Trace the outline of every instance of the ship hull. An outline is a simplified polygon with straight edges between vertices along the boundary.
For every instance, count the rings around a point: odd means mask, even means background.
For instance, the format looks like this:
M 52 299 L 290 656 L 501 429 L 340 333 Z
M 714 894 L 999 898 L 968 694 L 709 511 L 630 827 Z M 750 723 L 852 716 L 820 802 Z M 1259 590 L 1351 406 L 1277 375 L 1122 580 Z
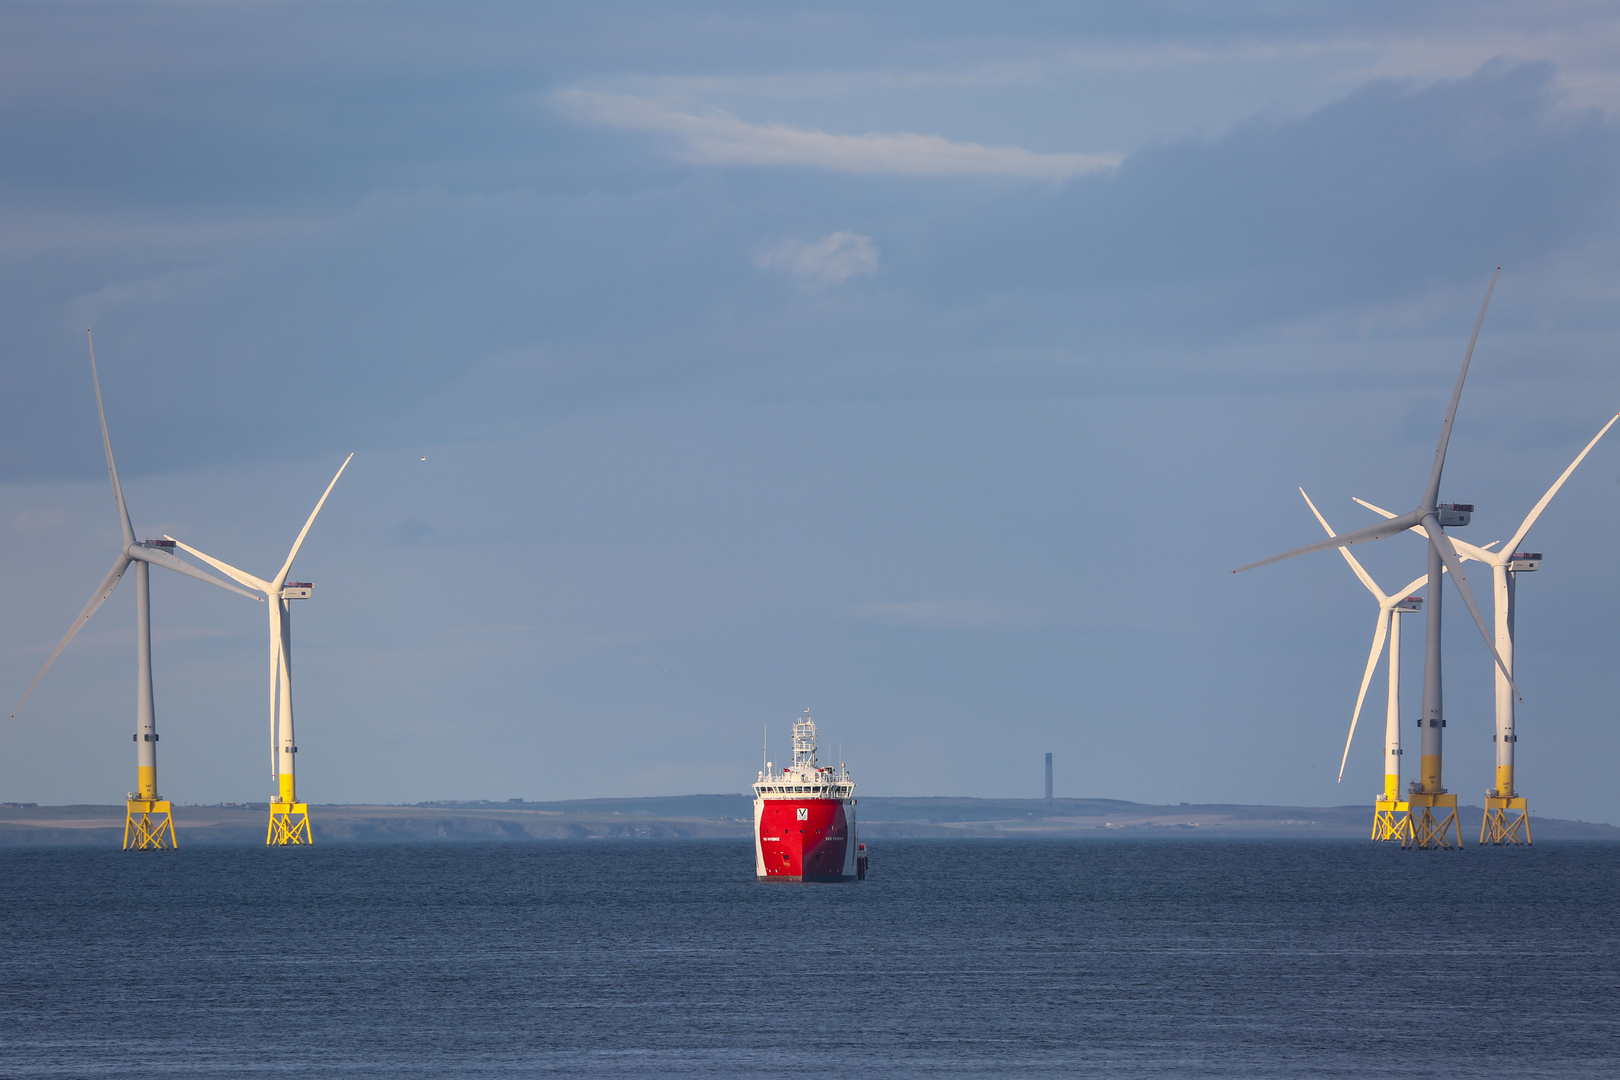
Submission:
M 756 874 L 759 880 L 782 881 L 833 882 L 855 880 L 858 844 L 854 799 L 779 798 L 754 800 L 754 816 L 756 848 Z

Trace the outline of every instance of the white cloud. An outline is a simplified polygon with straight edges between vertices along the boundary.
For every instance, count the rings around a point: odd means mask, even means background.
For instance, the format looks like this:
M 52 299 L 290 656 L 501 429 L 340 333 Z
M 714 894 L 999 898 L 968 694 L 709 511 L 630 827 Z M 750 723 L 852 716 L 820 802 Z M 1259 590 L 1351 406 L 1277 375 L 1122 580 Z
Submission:
M 879 254 L 871 237 L 849 231 L 836 231 L 821 239 L 808 243 L 790 240 L 761 254 L 758 258 L 759 266 L 779 268 L 808 281 L 827 284 L 840 284 L 852 276 L 860 274 L 871 275 L 877 271 Z
M 562 92 L 554 99 L 563 111 L 584 124 L 669 135 L 679 142 L 678 157 L 705 166 L 809 167 L 859 175 L 892 175 L 921 177 L 974 176 L 1061 182 L 1078 176 L 1112 172 L 1120 164 L 1118 156 L 1035 152 L 1016 147 L 990 147 L 968 142 L 953 142 L 939 136 L 908 133 L 833 134 L 783 125 L 752 124 L 720 110 L 701 115 L 680 111 L 650 98 L 575 90 Z

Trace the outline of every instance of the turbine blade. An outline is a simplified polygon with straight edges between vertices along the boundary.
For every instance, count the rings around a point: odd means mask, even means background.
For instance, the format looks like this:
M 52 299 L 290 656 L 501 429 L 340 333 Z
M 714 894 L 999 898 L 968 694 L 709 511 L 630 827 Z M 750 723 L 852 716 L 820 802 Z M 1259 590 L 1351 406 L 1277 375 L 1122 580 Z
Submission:
M 262 598 L 254 593 L 216 578 L 180 560 L 171 554 L 137 544 L 132 546 L 133 550 L 129 557 L 155 565 L 164 567 L 185 575 L 217 586 L 245 597 L 258 601 Z
M 120 555 L 110 571 L 45 663 L 18 703 L 10 717 L 15 718 L 45 673 L 89 619 L 113 592 L 131 561 L 127 555 Z
M 1489 565 L 1496 561 L 1497 554 L 1487 550 L 1489 546 L 1499 543 L 1499 541 L 1494 541 L 1484 547 L 1479 547 L 1457 539 L 1448 535 L 1449 539 L 1463 561 L 1480 561 Z
M 1357 497 L 1352 497 L 1353 501 L 1371 510 L 1387 519 L 1392 519 L 1398 516 L 1394 513 Z M 1414 531 L 1423 532 L 1420 526 L 1413 526 Z
M 1231 573 L 1237 573 L 1302 555 L 1324 550 L 1336 549 L 1359 543 L 1376 541 L 1403 531 L 1419 519 L 1416 511 L 1387 522 L 1373 525 L 1347 533 L 1239 568 Z
M 1348 754 L 1367 690 L 1385 643 L 1389 619 L 1397 617 L 1390 609 L 1381 607 L 1379 613 L 1371 650 L 1361 683 L 1338 774 L 1338 782 L 1342 782 L 1342 776 L 1347 762 Z
M 93 380 L 101 430 L 109 473 L 120 517 L 120 525 L 125 545 L 135 542 L 135 535 L 122 492 L 110 440 L 99 384 L 99 377 L 93 349 L 93 337 L 87 327 L 87 339 L 89 346 Z
M 1441 429 L 1430 479 L 1421 506 L 1431 509 L 1435 507 L 1450 436 L 1456 412 L 1479 332 L 1500 270 L 1499 265 L 1494 272 L 1472 334 Z
M 1460 560 L 1447 535 L 1439 525 L 1437 518 L 1431 515 L 1424 521 L 1430 540 L 1451 573 L 1453 582 L 1477 626 L 1498 668 L 1521 702 L 1523 698 L 1513 681 L 1511 673 L 1507 668 L 1495 646 L 1493 638 L 1482 617 L 1464 575 Z
M 1338 550 L 1358 578 L 1369 590 L 1382 605 L 1387 598 L 1355 557 L 1345 547 Z M 1301 495 L 1330 538 L 1337 535 L 1302 488 L 1299 488 Z
M 334 476 L 300 532 L 284 564 L 274 582 L 275 589 L 279 590 L 284 583 L 295 558 L 324 503 L 353 456 L 352 452 Z
M 1425 573 L 1408 584 L 1399 595 L 1400 599 L 1410 595 L 1418 588 L 1427 586 L 1429 576 Z M 1442 568 L 1442 574 L 1446 569 Z
M 172 540 L 179 547 L 195 557 L 221 571 L 240 583 L 268 594 L 271 588 L 270 583 L 210 556 L 166 534 L 163 539 Z
M 1504 549 L 1504 554 L 1509 557 L 1515 552 L 1541 513 L 1587 455 L 1615 422 L 1620 419 L 1619 413 L 1603 427 L 1559 477 L 1552 486 L 1535 505 Z

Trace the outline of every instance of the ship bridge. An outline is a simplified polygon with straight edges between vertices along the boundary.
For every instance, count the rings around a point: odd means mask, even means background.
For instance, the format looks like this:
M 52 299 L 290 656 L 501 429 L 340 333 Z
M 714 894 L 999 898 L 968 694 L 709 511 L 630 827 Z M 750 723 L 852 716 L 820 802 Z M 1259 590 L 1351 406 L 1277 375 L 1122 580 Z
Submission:
M 753 787 L 758 798 L 817 798 L 846 800 L 852 798 L 855 785 L 844 762 L 835 767 L 817 765 L 817 741 L 816 726 L 807 709 L 802 718 L 796 721 L 793 728 L 793 765 L 777 769 L 772 762 L 766 761 Z

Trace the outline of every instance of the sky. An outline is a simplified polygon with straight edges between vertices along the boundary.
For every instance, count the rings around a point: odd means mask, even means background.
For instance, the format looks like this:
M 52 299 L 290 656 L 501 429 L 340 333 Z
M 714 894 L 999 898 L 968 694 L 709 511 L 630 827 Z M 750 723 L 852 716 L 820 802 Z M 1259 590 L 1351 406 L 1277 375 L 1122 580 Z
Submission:
M 1478 506 L 1468 541 L 1502 539 L 1620 404 L 1620 13 L 1601 3 L 846 4 L 67 2 L 0 7 L 0 548 L 10 568 L 0 600 L 0 691 L 17 700 L 117 554 L 118 530 L 97 429 L 84 329 L 92 327 L 115 452 L 138 534 L 171 535 L 258 574 L 273 573 L 338 464 L 355 454 L 293 566 L 316 590 L 293 613 L 300 795 L 318 803 L 743 792 L 807 707 L 864 794 L 1038 797 L 1048 751 L 1059 796 L 1306 805 L 1365 803 L 1382 787 L 1380 674 L 1340 784 L 1335 777 L 1373 627 L 1374 603 L 1336 555 L 1324 553 L 1232 576 L 1230 569 L 1319 538 L 1301 486 L 1341 531 L 1372 520 L 1353 495 L 1404 511 L 1421 495 L 1444 407 L 1493 270 L 1502 268 L 1459 411 L 1441 498 Z M 1620 434 L 1610 433 L 1544 513 L 1526 545 L 1547 559 L 1518 589 L 1519 785 L 1535 813 L 1618 823 Z M 263 800 L 270 793 L 263 607 L 201 582 L 153 571 L 160 789 L 177 803 Z M 127 579 L 7 724 L 0 799 L 108 803 L 133 786 L 133 584 Z M 1454 592 L 1446 597 L 1447 786 L 1475 803 L 1493 782 L 1491 660 Z M 1365 550 L 1367 568 L 1389 590 L 1424 572 L 1422 541 L 1402 535 Z M 1403 715 L 1416 719 L 1422 635 L 1408 625 Z

